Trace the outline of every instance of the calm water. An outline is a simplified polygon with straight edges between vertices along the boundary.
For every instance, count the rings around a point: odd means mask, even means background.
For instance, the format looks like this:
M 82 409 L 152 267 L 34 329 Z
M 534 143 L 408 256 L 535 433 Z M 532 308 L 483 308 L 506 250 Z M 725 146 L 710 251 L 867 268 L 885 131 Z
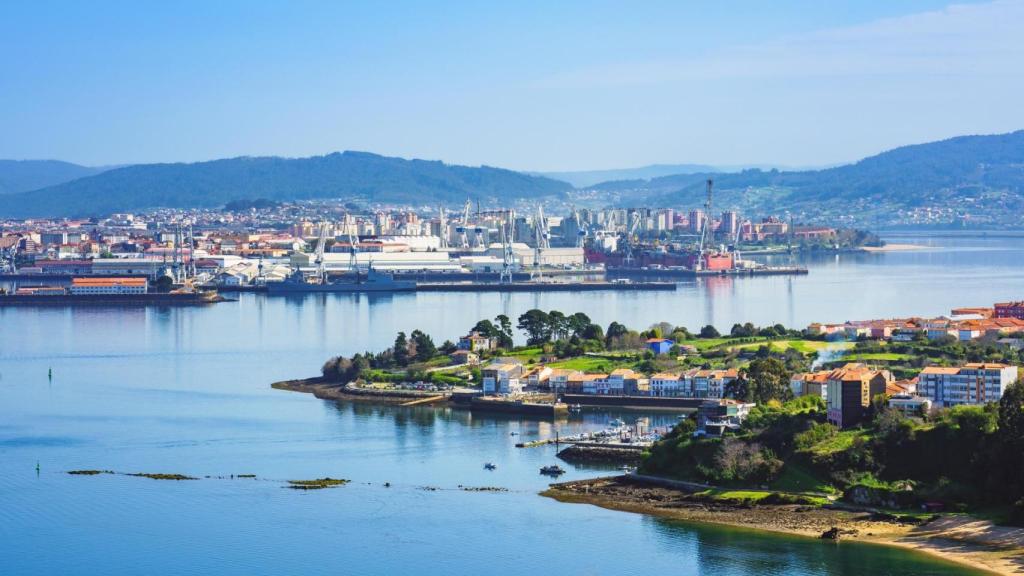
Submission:
M 439 340 L 456 337 L 480 318 L 504 313 L 514 317 L 531 307 L 585 312 L 604 324 L 615 319 L 640 328 L 663 319 L 695 328 L 710 321 L 723 329 L 740 320 L 801 326 L 809 322 L 905 314 L 940 314 L 957 305 L 980 305 L 1024 296 L 1024 238 L 891 237 L 934 247 L 917 252 L 827 257 L 811 260 L 809 277 L 723 280 L 684 284 L 677 293 L 497 294 L 416 294 L 385 297 L 322 295 L 291 300 L 243 294 L 239 302 L 194 309 L 0 309 L 0 574 L 341 574 L 386 573 L 461 574 L 555 571 L 565 574 L 949 574 L 963 571 L 904 551 L 847 543 L 840 545 L 722 528 L 693 526 L 585 506 L 561 504 L 535 495 L 547 485 L 536 469 L 556 461 L 552 448 L 514 449 L 515 441 L 603 426 L 614 416 L 633 419 L 638 415 L 587 411 L 580 420 L 558 423 L 476 416 L 460 411 L 326 403 L 305 395 L 271 390 L 270 381 L 315 373 L 326 356 L 388 346 L 397 330 L 425 329 Z M 260 480 L 205 479 L 192 482 L 165 482 L 122 476 L 72 477 L 61 472 L 78 468 L 220 476 L 255 473 Z M 352 478 L 352 485 L 307 494 L 282 488 L 282 480 L 328 476 Z M 565 465 L 568 480 L 607 472 Z M 504 493 L 467 493 L 458 485 L 508 487 Z M 493 473 L 481 468 L 487 460 L 499 464 Z

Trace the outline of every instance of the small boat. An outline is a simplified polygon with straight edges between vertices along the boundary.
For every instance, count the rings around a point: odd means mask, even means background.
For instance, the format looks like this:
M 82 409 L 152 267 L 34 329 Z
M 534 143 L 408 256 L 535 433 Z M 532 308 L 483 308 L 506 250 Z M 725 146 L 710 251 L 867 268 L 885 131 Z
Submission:
M 498 467 L 496 465 L 490 462 L 484 464 L 484 468 L 488 470 L 494 470 Z
M 540 473 L 545 475 L 554 476 L 558 476 L 567 472 L 558 465 L 550 465 L 540 468 Z

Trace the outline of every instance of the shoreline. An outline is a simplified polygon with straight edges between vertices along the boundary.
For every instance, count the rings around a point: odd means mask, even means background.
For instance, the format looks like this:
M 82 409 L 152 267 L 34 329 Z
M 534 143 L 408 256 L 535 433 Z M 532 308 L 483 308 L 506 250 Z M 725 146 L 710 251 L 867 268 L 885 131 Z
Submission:
M 1024 529 L 994 526 L 989 522 L 965 516 L 946 516 L 918 525 L 873 517 L 870 513 L 802 505 L 749 505 L 697 499 L 681 490 L 643 484 L 623 476 L 616 476 L 554 484 L 540 495 L 565 503 L 588 504 L 612 510 L 649 515 L 686 522 L 715 524 L 820 539 L 823 532 L 835 528 L 839 529 L 842 540 L 855 541 L 910 549 L 930 556 L 989 573 L 998 574 L 1014 573 L 1024 570 Z
M 397 404 L 438 396 L 438 393 L 425 392 L 410 390 L 377 391 L 367 390 L 354 391 L 341 382 L 326 382 L 317 376 L 312 378 L 288 380 L 271 383 L 271 387 L 278 390 L 313 394 L 317 399 L 337 401 L 355 401 Z
M 930 248 L 927 246 L 914 244 L 900 243 L 889 243 L 884 246 L 878 247 L 867 246 L 861 247 L 862 251 L 870 253 L 877 253 L 919 250 Z

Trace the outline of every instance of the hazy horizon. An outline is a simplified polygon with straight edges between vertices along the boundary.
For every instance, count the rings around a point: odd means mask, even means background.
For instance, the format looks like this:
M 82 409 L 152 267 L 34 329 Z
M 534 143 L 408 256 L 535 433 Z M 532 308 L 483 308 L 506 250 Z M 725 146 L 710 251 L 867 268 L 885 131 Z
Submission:
M 598 3 L 522 3 L 506 7 L 450 3 L 441 8 L 401 2 L 383 11 L 368 6 L 310 2 L 284 6 L 235 2 L 142 6 L 53 2 L 0 8 L 0 72 L 7 86 L 0 93 L 0 158 L 61 160 L 89 166 L 200 161 L 239 156 L 303 157 L 345 150 L 538 172 L 621 170 L 657 164 L 753 165 L 818 167 L 849 163 L 892 148 L 964 135 L 1006 133 L 1024 126 L 1024 111 L 1015 100 L 1024 87 L 1024 37 L 1017 33 L 1024 18 L 1024 1 L 955 2 L 905 0 L 822 6 L 800 1 L 777 3 L 765 14 L 750 0 L 723 6 Z

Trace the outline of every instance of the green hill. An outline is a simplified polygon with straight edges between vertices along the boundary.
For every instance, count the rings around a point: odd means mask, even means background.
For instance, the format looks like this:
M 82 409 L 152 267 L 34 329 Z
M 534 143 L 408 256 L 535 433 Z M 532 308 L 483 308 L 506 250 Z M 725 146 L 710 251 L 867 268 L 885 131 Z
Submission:
M 468 198 L 528 198 L 563 195 L 572 188 L 566 183 L 488 166 L 472 167 L 445 164 L 439 161 L 407 160 L 360 152 L 345 152 L 307 158 L 291 159 L 276 157 L 243 157 L 195 163 L 133 165 L 30 192 L 10 195 L 0 207 L 0 215 L 9 217 L 98 215 L 156 207 L 213 207 L 244 199 L 293 200 L 324 198 L 359 198 L 372 202 L 406 203 L 414 205 L 463 202 Z
M 850 209 L 885 210 L 923 206 L 948 206 L 967 213 L 991 209 L 1010 214 L 1024 207 L 1024 130 L 999 135 L 964 136 L 936 142 L 900 147 L 851 164 L 822 170 L 800 171 L 766 171 L 755 169 L 734 173 L 708 173 L 680 174 L 651 179 L 601 183 L 592 187 L 608 192 L 628 193 L 633 202 L 669 206 L 697 206 L 703 202 L 707 177 L 715 180 L 716 206 L 777 212 L 783 210 L 820 214 L 823 209 L 849 213 Z
M 0 160 L 0 195 L 17 193 L 34 190 L 97 174 L 105 170 L 105 168 L 88 167 L 66 162 L 54 160 Z

